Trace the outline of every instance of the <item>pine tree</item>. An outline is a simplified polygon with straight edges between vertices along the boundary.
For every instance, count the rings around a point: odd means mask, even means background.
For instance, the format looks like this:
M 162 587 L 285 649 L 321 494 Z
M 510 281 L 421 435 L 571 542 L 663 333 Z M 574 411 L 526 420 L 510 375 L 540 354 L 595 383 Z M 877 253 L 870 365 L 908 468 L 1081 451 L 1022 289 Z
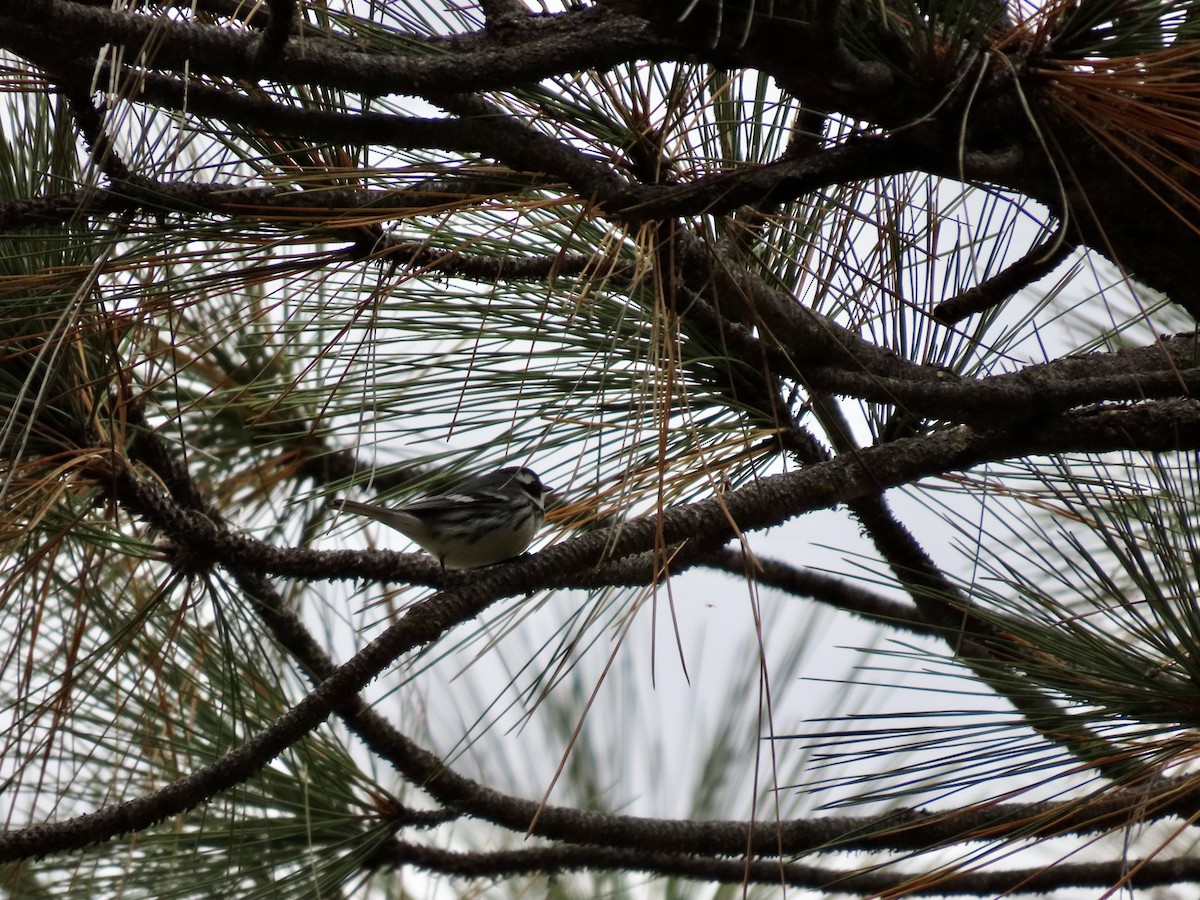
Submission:
M 779 896 L 783 887 L 854 896 L 1095 895 L 1200 882 L 1192 849 L 1200 644 L 1197 295 L 1200 43 L 1190 0 L 1049 3 L 676 0 L 474 4 L 0 1 L 0 561 L 2 886 L 14 897 Z M 448 572 L 390 531 L 336 512 L 336 498 L 398 504 L 494 467 L 532 465 L 556 491 L 532 552 L 490 568 Z

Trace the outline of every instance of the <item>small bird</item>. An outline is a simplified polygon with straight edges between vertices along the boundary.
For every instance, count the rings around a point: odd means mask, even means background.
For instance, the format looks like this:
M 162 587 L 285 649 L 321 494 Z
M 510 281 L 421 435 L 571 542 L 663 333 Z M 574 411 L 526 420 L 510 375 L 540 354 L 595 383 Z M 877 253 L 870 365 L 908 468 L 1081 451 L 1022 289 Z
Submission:
M 525 467 L 506 467 L 487 474 L 467 479 L 443 494 L 430 495 L 401 506 L 393 508 L 347 500 L 332 500 L 331 506 L 380 521 L 405 535 L 433 555 L 444 569 L 466 569 L 490 565 L 519 555 L 530 545 L 544 521 L 544 497 L 550 490 L 533 470 Z

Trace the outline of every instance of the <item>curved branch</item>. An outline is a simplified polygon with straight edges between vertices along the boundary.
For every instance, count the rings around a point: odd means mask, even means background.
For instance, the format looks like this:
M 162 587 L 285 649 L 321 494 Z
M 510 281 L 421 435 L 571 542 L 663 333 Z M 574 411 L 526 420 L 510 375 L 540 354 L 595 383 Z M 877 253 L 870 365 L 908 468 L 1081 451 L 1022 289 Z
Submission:
M 990 426 L 1006 418 L 1031 420 L 1091 403 L 1200 396 L 1200 337 L 1191 332 L 1163 339 L 1147 347 L 1071 356 L 1008 373 L 973 380 L 939 368 L 919 365 L 868 342 L 848 329 L 800 305 L 792 296 L 769 287 L 743 266 L 712 266 L 712 252 L 696 237 L 681 233 L 678 245 L 684 272 L 690 272 L 698 290 L 711 272 L 720 311 L 701 300 L 683 314 L 695 319 L 703 334 L 717 334 L 746 359 L 762 360 L 778 376 L 799 380 L 813 388 L 901 407 L 911 414 L 945 422 L 984 423 Z M 756 325 L 763 337 L 754 336 L 742 322 Z
M 764 165 L 706 177 L 685 185 L 634 185 L 591 157 L 476 97 L 470 98 L 478 113 L 455 119 L 425 119 L 368 112 L 353 114 L 295 107 L 140 69 L 113 69 L 109 62 L 101 67 L 111 81 L 136 83 L 138 101 L 312 140 L 347 141 L 482 154 L 498 160 L 519 172 L 546 172 L 563 179 L 577 194 L 602 206 L 606 212 L 634 224 L 663 217 L 725 212 L 745 205 L 782 202 L 840 182 L 896 175 L 934 164 L 936 155 L 928 138 L 912 130 L 899 137 L 861 136 L 837 147 Z M 59 43 L 59 37 L 32 32 L 26 22 L 14 22 L 8 42 L 18 52 L 50 71 L 58 69 L 83 77 L 76 46 Z M 421 92 L 435 102 L 442 102 L 456 87 L 452 80 Z M 41 0 L 54 6 L 65 0 Z
M 1193 333 L 1163 339 L 1149 347 L 1068 357 L 1024 368 L 1017 372 L 970 380 L 942 370 L 910 363 L 860 338 L 851 331 L 797 304 L 792 298 L 751 282 L 749 275 L 739 275 L 722 295 L 727 301 L 740 294 L 769 329 L 771 337 L 761 340 L 736 323 L 727 321 L 698 296 L 682 312 L 707 334 L 719 334 L 738 355 L 763 360 L 777 376 L 801 379 L 814 388 L 901 407 L 911 415 L 951 422 L 993 422 L 1001 416 L 1034 417 L 1089 403 L 1200 395 L 1200 342 Z M 226 214 L 244 214 L 247 208 L 297 209 L 299 219 L 311 220 L 311 209 L 376 209 L 382 214 L 425 207 L 427 199 L 406 200 L 406 193 L 338 191 L 283 191 L 273 188 L 239 188 L 226 184 L 164 184 L 133 178 L 119 189 L 81 191 L 44 200 L 0 205 L 0 227 L 6 230 L 69 218 L 80 209 L 125 210 L 140 205 L 150 209 L 205 209 Z M 473 259 L 458 253 L 399 243 L 380 246 L 379 255 L 396 256 L 417 253 L 403 261 L 457 276 L 483 279 L 547 277 L 555 272 L 584 272 L 593 258 L 545 258 L 518 265 L 513 260 Z M 596 258 L 596 269 L 612 270 L 607 262 Z M 685 243 L 685 252 L 699 252 Z
M 532 19 L 515 34 L 518 44 L 497 45 L 483 32 L 442 37 L 404 35 L 410 54 L 361 50 L 351 43 L 306 33 L 304 41 L 288 45 L 268 66 L 257 60 L 259 34 L 128 11 L 114 11 L 63 0 L 0 0 L 0 44 L 23 55 L 38 40 L 74 47 L 76 60 L 82 50 L 98 56 L 107 43 L 124 49 L 133 60 L 150 51 L 149 67 L 232 78 L 325 86 L 376 96 L 480 91 L 506 87 L 588 67 L 606 68 L 634 58 L 666 59 L 685 56 L 688 49 L 653 35 L 642 20 L 597 8 Z M 60 53 L 62 61 L 71 62 L 71 54 Z
M 1089 403 L 1138 401 L 1200 395 L 1200 338 L 1193 332 L 1163 338 L 1150 346 L 1066 357 L 1023 368 L 1016 372 L 971 379 L 928 367 L 915 367 L 895 377 L 841 366 L 820 365 L 803 371 L 807 380 L 840 394 L 899 406 L 911 414 L 944 421 L 988 422 L 1017 417 L 1032 419 L 1065 411 Z
M 798 568 L 781 561 L 755 556 L 749 559 L 738 549 L 725 548 L 708 558 L 700 565 L 738 577 L 750 577 L 756 582 L 796 596 L 803 597 L 860 617 L 868 621 L 922 636 L 938 636 L 940 630 L 927 622 L 916 607 L 896 601 L 860 587 L 844 579 L 809 569 Z
M 484 569 L 505 586 L 518 571 L 522 577 L 492 599 L 553 587 L 570 587 L 584 570 L 603 562 L 652 551 L 663 543 L 685 545 L 698 562 L 738 534 L 773 527 L 810 511 L 873 496 L 888 488 L 989 463 L 1045 453 L 1184 450 L 1200 448 L 1200 401 L 1179 399 L 1122 407 L 1100 406 L 1043 419 L 1035 429 L 1021 426 L 981 433 L 964 426 L 861 450 L 795 472 L 762 478 L 752 485 L 620 525 L 616 535 L 606 531 L 575 537 L 517 563 Z M 290 577 L 313 579 L 362 578 L 394 582 L 441 583 L 438 568 L 429 557 L 385 551 L 325 551 L 279 548 L 221 529 L 203 515 L 188 514 L 146 488 L 118 463 L 115 471 L 96 471 L 102 483 L 116 483 L 124 502 L 168 533 L 180 536 L 187 550 L 203 560 Z M 476 582 L 483 576 L 452 573 L 446 583 L 453 589 Z
M 1061 224 L 1056 230 L 1032 248 L 1022 257 L 1003 270 L 980 284 L 941 302 L 932 311 L 933 318 L 944 324 L 953 324 L 1003 303 L 1018 291 L 1050 273 L 1078 247 L 1078 242 L 1067 238 L 1065 226 Z
M 1047 452 L 1103 451 L 1135 446 L 1142 450 L 1200 448 L 1200 402 L 1182 400 L 1123 409 L 1108 408 L 1067 415 L 1036 430 L 979 434 L 962 427 L 926 437 L 906 439 L 758 482 L 722 495 L 624 524 L 616 536 L 606 532 L 584 535 L 561 543 L 517 562 L 454 576 L 447 587 L 418 603 L 276 722 L 216 762 L 152 794 L 56 824 L 19 829 L 0 836 L 0 862 L 78 848 L 126 832 L 138 830 L 183 811 L 245 780 L 347 703 L 398 656 L 439 638 L 449 629 L 478 615 L 497 600 L 556 586 L 570 575 L 605 560 L 651 551 L 663 541 L 714 550 L 739 532 L 765 528 L 831 503 L 875 495 L 886 487 L 996 459 Z M 171 507 L 172 524 L 186 533 L 214 532 L 227 549 L 244 552 L 256 542 L 226 536 L 203 516 Z M 338 560 L 347 576 L 365 555 L 344 551 L 324 554 L 302 551 L 311 561 Z M 134 477 L 119 463 L 103 477 L 121 492 Z M 769 826 L 765 846 L 784 846 L 775 827 Z M 745 825 L 733 827 L 734 846 L 745 846 Z M 1105 822 L 1089 804 L 1086 813 L 1089 823 Z M 235 567 L 248 568 L 244 558 L 231 560 Z M 286 561 L 288 554 L 277 551 L 277 560 Z M 589 828 L 588 842 L 597 840 Z
M 753 283 L 743 273 L 722 294 L 727 303 L 741 295 L 768 327 L 772 336 L 763 340 L 723 317 L 696 295 L 684 313 L 706 334 L 718 334 L 740 356 L 763 360 L 777 376 L 800 379 L 817 389 L 901 407 L 912 415 L 949 422 L 994 422 L 998 416 L 1038 416 L 1101 401 L 1129 401 L 1200 394 L 1200 344 L 1194 332 L 1163 339 L 1149 347 L 1068 357 L 1024 368 L 1018 372 L 970 379 L 939 369 L 913 364 L 868 342 L 847 329 L 797 304 L 793 298 Z M 156 211 L 202 209 L 229 215 L 244 215 L 247 209 L 297 209 L 297 220 L 313 220 L 311 209 L 376 209 L 382 215 L 422 208 L 429 203 L 424 193 L 412 199 L 410 192 L 285 191 L 274 188 L 245 188 L 222 183 L 204 185 L 154 182 L 135 177 L 118 189 L 87 189 L 42 200 L 0 204 L 0 230 L 10 230 L 69 219 L 82 210 L 117 212 L 140 207 Z M 453 275 L 490 281 L 496 278 L 538 278 L 558 272 L 583 272 L 589 268 L 589 258 L 528 260 L 518 266 L 513 260 L 473 259 L 458 253 L 398 243 L 380 246 L 381 256 L 416 254 L 403 261 Z M 620 275 L 621 263 L 596 259 L 596 269 Z M 685 252 L 699 252 L 685 243 Z
M 936 155 L 922 135 L 908 132 L 900 137 L 867 135 L 852 138 L 833 148 L 818 150 L 805 155 L 700 178 L 693 182 L 681 185 L 647 185 L 601 203 L 606 211 L 627 221 L 636 223 L 663 218 L 727 213 L 742 206 L 779 203 L 792 200 L 838 183 L 887 177 L 926 169 Z
M 1090 403 L 1200 395 L 1200 341 L 1193 332 L 1163 339 L 1149 347 L 1068 357 L 1027 367 L 1017 372 L 972 379 L 906 361 L 764 286 L 751 287 L 743 275 L 723 296 L 744 295 L 774 337 L 760 339 L 738 324 L 725 320 L 698 296 L 684 313 L 708 334 L 719 334 L 738 354 L 765 361 L 778 376 L 801 379 L 815 388 L 899 407 L 916 416 L 950 422 L 994 422 L 999 416 L 1039 416 Z M 297 209 L 299 219 L 312 220 L 311 209 L 368 209 L 403 212 L 428 205 L 424 198 L 406 201 L 407 193 L 338 191 L 283 191 L 273 188 L 238 188 L 225 184 L 165 184 L 134 178 L 120 189 L 83 190 L 53 198 L 0 205 L 0 230 L 10 230 L 72 218 L 80 209 L 117 212 L 133 208 L 190 210 L 203 209 L 226 214 L 244 214 L 247 208 Z M 454 252 L 422 248 L 406 262 L 457 276 L 491 280 L 498 277 L 536 278 L 556 272 L 581 272 L 589 269 L 589 258 L 530 260 L 519 266 L 510 260 L 472 260 Z M 404 255 L 411 251 L 403 242 L 380 249 L 384 255 Z
M 99 55 L 105 43 L 123 48 L 132 60 L 152 47 L 151 67 L 251 80 L 266 78 L 282 83 L 318 85 L 372 95 L 476 92 L 502 89 L 588 68 L 602 70 L 633 60 L 664 62 L 701 60 L 730 68 L 749 66 L 773 72 L 791 92 L 832 110 L 843 103 L 851 117 L 866 118 L 864 103 L 888 118 L 909 123 L 914 109 L 923 113 L 945 91 L 941 84 L 908 85 L 901 110 L 890 69 L 847 58 L 825 34 L 794 16 L 775 19 L 768 30 L 775 33 L 774 48 L 763 53 L 762 41 L 718 48 L 688 32 L 675 14 L 662 17 L 655 4 L 607 3 L 545 16 L 497 17 L 487 24 L 505 23 L 498 34 L 490 26 L 473 32 L 436 36 L 411 33 L 403 35 L 409 53 L 396 53 L 394 42 L 363 50 L 373 37 L 366 27 L 356 43 L 307 33 L 303 42 L 292 42 L 265 67 L 256 58 L 258 34 L 62 0 L 0 0 L 0 44 L 20 52 L 39 42 L 66 42 Z M 852 78 L 830 78 L 833 69 L 854 73 Z M 18 29 L 28 30 L 27 40 L 14 36 Z
M 548 875 L 585 871 L 638 872 L 728 884 L 750 883 L 788 885 L 863 897 L 894 893 L 907 897 L 965 895 L 992 897 L 1038 894 L 1073 888 L 1105 889 L 1119 886 L 1142 889 L 1200 881 L 1200 859 L 1122 860 L 1100 863 L 1055 864 L 1019 870 L 960 872 L 931 877 L 880 871 L 841 871 L 771 860 L 745 860 L 588 846 L 546 847 L 490 852 L 458 852 L 407 842 L 394 842 L 372 857 L 372 865 L 398 868 L 410 865 L 443 874 L 469 878 L 493 878 L 535 874 Z

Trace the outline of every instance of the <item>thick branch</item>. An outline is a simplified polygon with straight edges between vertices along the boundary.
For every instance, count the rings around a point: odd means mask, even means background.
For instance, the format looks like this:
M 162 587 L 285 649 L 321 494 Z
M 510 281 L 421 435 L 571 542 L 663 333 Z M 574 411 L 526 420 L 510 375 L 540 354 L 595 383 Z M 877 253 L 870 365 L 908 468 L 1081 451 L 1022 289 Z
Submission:
M 701 558 L 735 536 L 737 531 L 753 531 L 773 527 L 807 512 L 872 496 L 889 488 L 987 463 L 1033 455 L 1076 452 L 1100 453 L 1119 450 L 1164 451 L 1200 449 L 1200 401 L 1176 400 L 1121 407 L 1097 407 L 1042 420 L 1036 428 L 1017 426 L 1010 430 L 978 432 L 962 427 L 866 449 L 794 472 L 760 479 L 754 484 L 697 503 L 675 507 L 659 517 L 648 517 L 624 523 L 615 537 L 605 532 L 578 537 L 536 555 L 538 566 L 520 565 L 525 575 L 515 593 L 570 585 L 582 570 L 606 560 L 652 551 L 662 542 L 686 545 Z M 396 582 L 439 583 L 437 565 L 427 557 L 383 551 L 323 551 L 275 548 L 244 536 L 225 532 L 203 516 L 191 516 L 169 505 L 158 505 L 153 496 L 129 484 L 124 495 L 141 505 L 132 507 L 172 535 L 183 535 L 189 550 L 221 564 L 299 578 L 362 578 Z M 449 584 L 473 583 L 476 576 L 452 575 Z M 511 566 L 498 566 L 495 572 L 508 572 Z M 130 478 L 127 472 L 107 477 Z
M 137 830 L 185 810 L 249 777 L 344 704 L 400 655 L 439 638 L 451 627 L 476 616 L 499 598 L 540 590 L 556 583 L 564 573 L 579 571 L 604 559 L 652 550 L 660 541 L 718 545 L 733 536 L 733 521 L 746 530 L 768 527 L 803 512 L 856 496 L 873 495 L 884 487 L 1015 454 L 1115 449 L 1132 444 L 1143 449 L 1173 449 L 1200 446 L 1200 404 L 1180 401 L 1067 416 L 1032 433 L 977 435 L 965 429 L 903 441 L 793 473 L 776 476 L 713 499 L 671 509 L 661 516 L 628 522 L 616 537 L 606 533 L 581 536 L 550 548 L 520 563 L 498 566 L 454 578 L 452 587 L 412 606 L 405 616 L 329 677 L 317 689 L 265 731 L 218 761 L 154 794 L 55 825 L 11 831 L 0 840 L 0 861 L 77 848 L 119 833 Z M 187 527 L 204 516 L 183 516 L 180 525 Z M 347 563 L 358 554 L 333 553 Z M 116 481 L 130 476 L 120 470 L 110 476 Z
M 972 435 L 966 428 L 871 449 L 793 473 L 771 477 L 718 498 L 669 510 L 664 515 L 626 523 L 619 535 L 591 534 L 567 541 L 518 563 L 494 567 L 459 577 L 452 586 L 417 604 L 273 725 L 215 763 L 151 795 L 64 822 L 13 831 L 0 838 L 0 862 L 71 849 L 151 825 L 243 781 L 342 707 L 399 655 L 439 638 L 450 628 L 477 615 L 498 599 L 542 589 L 556 580 L 556 573 L 577 571 L 609 555 L 622 556 L 653 549 L 658 541 L 720 542 L 732 535 L 731 519 L 747 530 L 774 524 L 805 509 L 821 507 L 831 495 L 874 495 L 902 470 L 908 473 L 896 483 L 911 481 L 924 469 L 942 472 L 1024 443 L 1026 452 L 1114 449 L 1132 440 L 1144 449 L 1200 447 L 1200 405 L 1182 400 L 1173 404 L 1149 404 L 1129 410 L 1097 410 L 1086 416 L 1072 415 L 1030 434 L 1010 435 Z M 1117 808 L 1106 815 L 1104 802 L 1090 801 L 1078 816 L 1053 818 L 1053 830 L 1104 829 L 1126 821 L 1131 809 L 1147 804 L 1146 794 L 1139 790 L 1136 803 L 1118 792 Z M 746 844 L 746 825 L 704 823 L 693 826 L 724 835 L 715 846 L 688 840 L 689 852 L 739 852 Z M 764 827 L 762 848 L 753 840 L 751 852 L 768 852 L 770 847 L 794 853 L 796 823 Z M 578 839 L 593 843 L 611 838 L 596 830 L 610 818 L 569 811 L 570 822 L 587 822 Z M 654 847 L 677 839 L 684 824 L 656 824 Z M 553 837 L 563 824 L 543 811 L 538 832 Z M 1019 819 L 1022 833 L 1027 835 L 1031 815 L 1054 808 L 1032 804 Z M 880 828 L 913 822 L 908 814 L 877 819 Z M 948 816 L 953 839 L 962 839 L 961 819 Z M 831 823 L 822 822 L 821 846 L 829 845 Z M 985 810 L 989 823 L 995 823 L 995 808 Z M 1161 814 L 1162 809 L 1146 805 L 1147 814 Z M 110 476 L 116 481 L 129 476 L 119 470 Z M 914 832 L 905 829 L 903 838 L 910 841 Z M 923 460 L 912 458 L 917 447 Z
M 929 141 L 912 131 L 891 139 L 870 136 L 854 139 L 842 146 L 762 166 L 706 177 L 685 185 L 631 185 L 594 159 L 496 108 L 472 118 L 434 120 L 374 113 L 352 114 L 294 107 L 139 69 L 114 72 L 105 64 L 106 77 L 122 82 L 125 74 L 138 85 L 138 101 L 311 140 L 362 143 L 479 153 L 500 161 L 518 171 L 547 172 L 563 179 L 576 193 L 601 205 L 609 213 L 635 223 L 663 217 L 728 211 L 744 205 L 785 201 L 835 183 L 897 174 L 931 165 L 936 154 Z M 13 49 L 51 71 L 59 69 L 82 78 L 76 45 L 61 43 L 61 36 L 41 33 L 24 22 L 12 22 L 7 42 Z M 437 102 L 459 88 L 450 80 L 418 92 Z M 143 20 L 147 17 L 93 10 L 60 0 L 39 0 L 53 7 L 69 6 L 100 14 Z M 358 88 L 368 93 L 387 93 L 364 85 Z M 179 25 L 184 28 L 212 31 L 201 26 Z
M 597 9 L 532 20 L 520 32 L 520 45 L 496 46 L 485 33 L 455 36 L 451 39 L 406 35 L 406 45 L 415 49 L 409 54 L 361 51 L 355 45 L 306 32 L 303 42 L 290 43 L 268 66 L 258 60 L 259 35 L 253 32 L 185 22 L 165 17 L 95 7 L 63 0 L 0 0 L 0 44 L 23 55 L 41 41 L 48 47 L 74 47 L 76 59 L 83 52 L 97 57 L 107 43 L 124 49 L 131 59 L 143 60 L 142 53 L 150 51 L 149 67 L 255 81 L 261 78 L 297 85 L 321 85 L 375 96 L 478 91 L 508 87 L 587 67 L 605 68 L 633 58 L 665 58 L 686 53 L 686 48 L 652 36 L 642 20 Z

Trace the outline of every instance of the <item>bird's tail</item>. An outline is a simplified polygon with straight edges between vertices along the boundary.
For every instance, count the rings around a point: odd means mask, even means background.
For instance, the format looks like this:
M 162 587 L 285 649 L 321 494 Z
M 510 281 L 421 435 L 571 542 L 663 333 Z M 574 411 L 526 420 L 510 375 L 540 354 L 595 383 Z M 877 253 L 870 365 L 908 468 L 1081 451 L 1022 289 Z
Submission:
M 395 512 L 385 507 L 346 499 L 331 499 L 329 503 L 330 508 L 347 512 L 367 517 L 395 527 Z

